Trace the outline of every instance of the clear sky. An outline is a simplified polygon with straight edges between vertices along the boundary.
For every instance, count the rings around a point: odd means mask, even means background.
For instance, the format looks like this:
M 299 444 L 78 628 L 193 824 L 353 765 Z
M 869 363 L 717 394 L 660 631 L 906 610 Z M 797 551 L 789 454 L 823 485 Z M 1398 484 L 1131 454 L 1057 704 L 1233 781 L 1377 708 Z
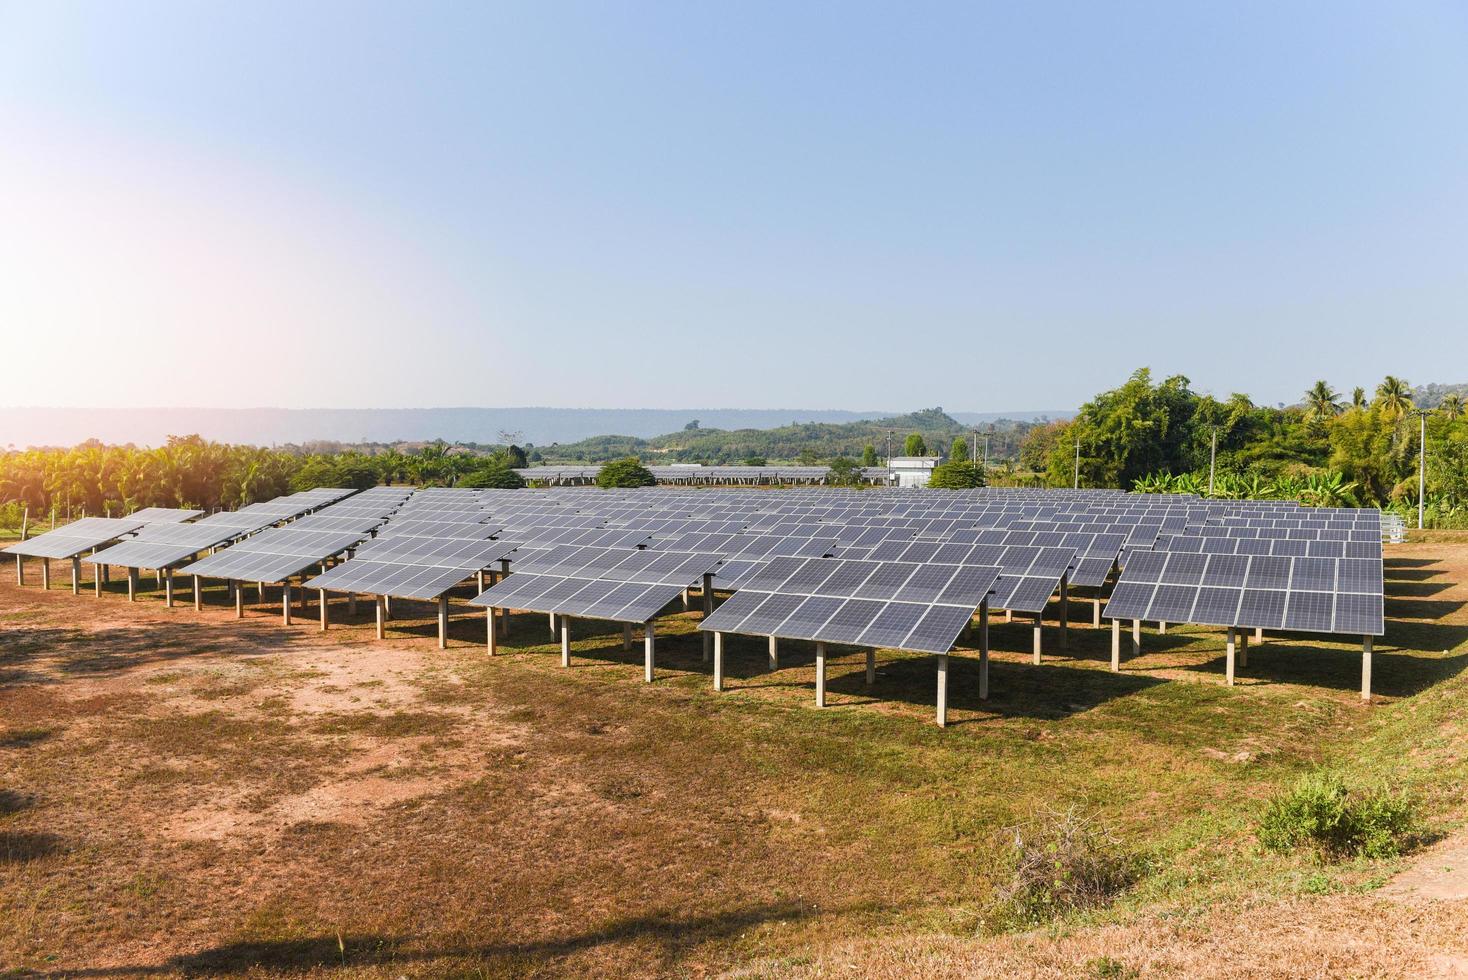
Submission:
M 1468 380 L 1468 4 L 1448 3 L 686 3 L 65 3 L 0 0 L 0 333 L 6 353 L 0 405 L 770 407 L 991 410 L 1071 407 L 1140 366 L 1189 375 L 1198 389 L 1292 402 L 1318 376 L 1345 390 L 1395 372 L 1414 382 Z

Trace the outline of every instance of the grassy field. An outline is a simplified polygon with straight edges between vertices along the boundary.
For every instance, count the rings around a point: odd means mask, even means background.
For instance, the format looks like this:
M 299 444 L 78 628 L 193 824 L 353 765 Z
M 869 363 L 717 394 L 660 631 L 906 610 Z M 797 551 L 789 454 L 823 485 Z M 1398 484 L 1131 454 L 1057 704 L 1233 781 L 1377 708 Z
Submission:
M 729 692 L 713 693 L 691 614 L 672 613 L 659 623 L 660 679 L 642 684 L 640 650 L 623 654 L 617 627 L 577 623 L 572 669 L 562 671 L 543 616 L 519 615 L 499 658 L 483 654 L 483 617 L 457 605 L 448 651 L 437 650 L 429 605 L 398 604 L 387 641 L 373 639 L 369 607 L 322 635 L 311 611 L 287 629 L 272 605 L 235 622 L 222 590 L 208 592 L 205 610 L 165 609 L 155 593 L 130 606 L 117 591 L 94 597 L 0 582 L 0 976 L 351 975 L 355 976 L 712 975 L 1422 975 L 1466 966 L 1468 906 L 1382 886 L 1424 857 L 1330 864 L 1260 852 L 1253 830 L 1264 800 L 1318 763 L 1409 790 L 1444 848 L 1464 821 L 1468 535 L 1433 534 L 1388 550 L 1388 635 L 1376 646 L 1374 704 L 1359 703 L 1360 646 L 1291 635 L 1255 647 L 1235 689 L 1222 686 L 1222 632 L 1184 627 L 1145 635 L 1143 656 L 1108 671 L 1110 632 L 1073 627 L 1068 651 L 1030 666 L 1028 626 L 995 624 L 991 700 L 977 701 L 977 657 L 960 648 L 950 675 L 950 728 L 932 725 L 933 659 L 884 651 L 869 689 L 859 651 L 833 658 L 827 710 L 815 710 L 810 645 L 784 644 L 780 671 L 768 672 L 761 640 L 729 641 Z M 1111 907 L 1019 932 L 995 913 L 1013 826 L 1068 808 L 1095 818 L 1144 861 L 1143 877 Z

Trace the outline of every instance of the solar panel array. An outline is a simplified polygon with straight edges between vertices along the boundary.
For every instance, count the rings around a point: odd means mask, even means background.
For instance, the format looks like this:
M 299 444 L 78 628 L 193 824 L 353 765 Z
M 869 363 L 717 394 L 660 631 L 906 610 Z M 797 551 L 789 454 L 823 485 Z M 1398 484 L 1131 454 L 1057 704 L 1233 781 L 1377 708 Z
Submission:
M 4 552 L 13 555 L 51 559 L 64 559 L 76 557 L 144 527 L 144 522 L 129 518 L 109 518 L 87 517 L 21 542 L 5 547 Z
M 494 566 L 513 552 L 516 546 L 511 542 L 400 536 L 372 540 L 362 544 L 351 559 L 306 582 L 304 587 L 330 591 L 434 600 L 475 573 Z
M 550 551 L 516 563 L 516 572 L 470 602 L 493 608 L 513 608 L 576 617 L 640 623 L 648 620 L 689 587 L 717 568 L 721 557 L 711 554 L 569 547 Z
M 312 566 L 348 550 L 361 541 L 367 535 L 357 532 L 298 530 L 288 525 L 262 531 L 230 547 L 179 569 L 182 574 L 243 581 L 282 582 Z
M 705 631 L 740 633 L 946 654 L 992 589 L 1000 573 L 996 567 L 847 559 L 786 557 L 771 560 L 732 597 L 699 625 Z
M 216 524 L 163 523 L 145 526 L 133 536 L 83 559 L 89 563 L 132 568 L 167 569 L 203 551 L 223 544 L 239 536 L 239 530 Z
M 142 508 L 126 516 L 130 519 L 147 523 L 168 522 L 182 522 L 191 520 L 204 514 L 203 510 L 182 508 L 149 507 Z

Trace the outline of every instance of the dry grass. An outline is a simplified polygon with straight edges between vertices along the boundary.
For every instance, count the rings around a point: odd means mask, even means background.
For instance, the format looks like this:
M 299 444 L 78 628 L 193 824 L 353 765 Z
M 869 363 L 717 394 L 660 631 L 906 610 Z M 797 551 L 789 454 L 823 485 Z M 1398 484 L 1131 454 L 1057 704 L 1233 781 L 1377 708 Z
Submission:
M 1220 684 L 1222 645 L 1217 631 L 1184 628 L 1146 637 L 1144 654 L 1115 676 L 1105 669 L 1110 633 L 1073 628 L 1069 650 L 1030 667 L 1027 626 L 996 624 L 992 701 L 978 702 L 973 658 L 954 658 L 950 730 L 931 726 L 932 660 L 884 652 L 875 687 L 865 687 L 860 654 L 833 659 L 828 710 L 812 708 L 812 651 L 787 643 L 778 673 L 765 670 L 763 643 L 735 638 L 729 645 L 729 693 L 712 693 L 692 615 L 661 619 L 659 682 L 641 684 L 640 650 L 624 655 L 616 627 L 576 623 L 572 670 L 560 670 L 543 616 L 520 615 L 501 658 L 482 654 L 483 616 L 457 615 L 448 652 L 436 650 L 430 607 L 402 603 L 386 643 L 373 640 L 368 610 L 323 637 L 308 614 L 291 629 L 258 612 L 237 623 L 216 590 L 204 611 L 0 586 L 0 970 L 29 973 L 298 975 L 332 971 L 365 976 L 624 974 L 875 975 L 1405 975 L 1445 966 L 1430 957 L 1466 947 L 1462 910 L 1378 898 L 1374 890 L 1404 863 L 1357 861 L 1322 869 L 1306 859 L 1261 854 L 1251 831 L 1264 800 L 1314 764 L 1343 764 L 1411 791 L 1438 832 L 1458 826 L 1465 775 L 1466 545 L 1432 540 L 1390 549 L 1389 635 L 1377 647 L 1378 704 L 1358 704 L 1359 650 L 1307 637 L 1270 638 L 1231 692 Z M 1077 913 L 1040 932 L 994 935 L 991 912 L 1004 876 L 1004 829 L 1045 808 L 1093 814 L 1151 869 L 1116 905 Z

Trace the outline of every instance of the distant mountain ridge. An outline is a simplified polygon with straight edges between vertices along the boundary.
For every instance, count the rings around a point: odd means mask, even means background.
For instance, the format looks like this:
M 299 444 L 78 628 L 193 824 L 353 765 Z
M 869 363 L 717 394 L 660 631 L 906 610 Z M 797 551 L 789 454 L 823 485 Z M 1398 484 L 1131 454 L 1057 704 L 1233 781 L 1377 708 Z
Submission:
M 514 441 L 544 446 L 609 435 L 649 438 L 679 430 L 696 419 L 702 428 L 733 429 L 775 428 L 796 423 L 846 423 L 892 417 L 901 412 L 794 409 L 581 409 L 524 407 L 494 408 L 356 409 L 40 408 L 0 408 L 0 446 L 71 446 L 93 437 L 105 443 L 159 445 L 170 435 L 198 434 L 215 441 L 259 445 L 332 441 L 349 443 L 413 441 L 440 438 L 452 442 L 498 443 L 502 432 L 512 433 Z M 1069 418 L 1073 411 L 1051 410 L 996 413 L 950 413 L 952 418 L 968 426 L 1003 419 Z

